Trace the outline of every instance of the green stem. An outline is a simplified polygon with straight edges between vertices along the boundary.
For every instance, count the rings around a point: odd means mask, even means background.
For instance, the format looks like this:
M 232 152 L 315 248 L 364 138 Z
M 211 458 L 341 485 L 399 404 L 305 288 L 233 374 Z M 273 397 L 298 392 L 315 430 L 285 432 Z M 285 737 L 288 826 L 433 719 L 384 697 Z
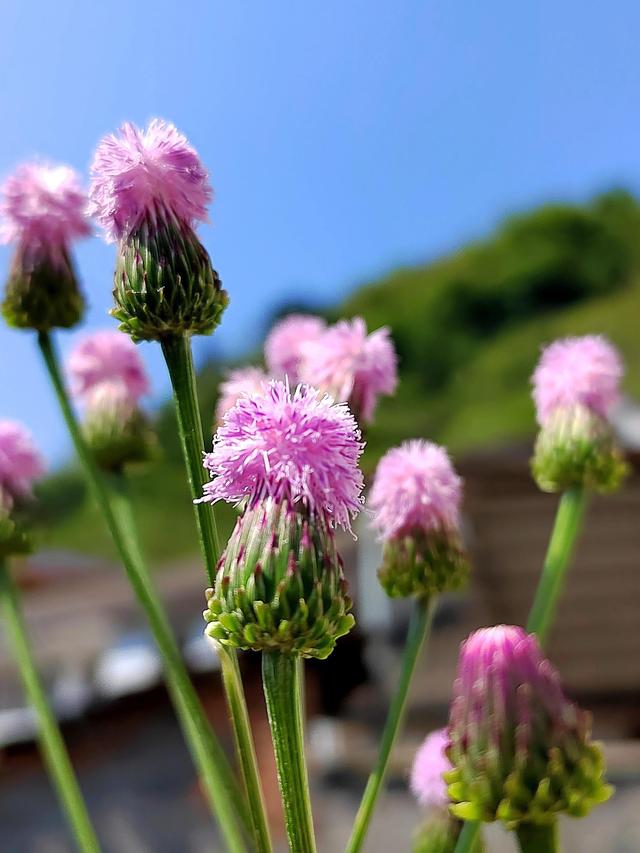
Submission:
M 474 846 L 480 832 L 481 824 L 477 821 L 464 822 L 464 824 L 457 841 L 454 853 L 470 853 L 475 849 Z
M 567 569 L 581 525 L 586 503 L 586 494 L 582 488 L 571 488 L 564 493 L 560 500 L 541 576 L 527 623 L 527 630 L 538 635 L 540 642 L 544 643 L 553 620 L 558 599 L 562 590 Z
M 180 439 L 189 484 L 194 501 L 202 497 L 204 484 L 208 480 L 203 464 L 204 440 L 190 339 L 185 334 L 167 337 L 162 340 L 162 349 L 172 385 Z M 237 755 L 248 797 L 253 837 L 259 851 L 271 851 L 265 806 L 248 711 L 240 673 L 236 651 L 230 648 L 221 653 L 223 683 L 234 734 Z M 212 507 L 207 503 L 193 503 L 201 549 L 210 585 L 214 585 L 217 562 L 221 552 L 220 540 Z
M 38 722 L 38 735 L 42 752 L 55 788 L 73 834 L 78 848 L 83 853 L 99 853 L 100 849 L 87 809 L 55 716 L 50 706 L 36 667 L 19 599 L 19 594 L 8 567 L 3 559 L 0 563 L 0 596 L 6 620 L 7 630 L 27 696 L 36 714 Z
M 435 599 L 419 598 L 415 602 L 405 645 L 398 684 L 391 703 L 379 748 L 377 760 L 373 770 L 369 777 L 346 849 L 347 853 L 355 853 L 360 850 L 364 842 L 379 794 L 382 788 L 391 752 L 402 723 L 409 691 L 415 667 L 430 630 L 435 604 Z
M 112 479 L 110 493 L 85 441 L 73 411 L 61 374 L 53 343 L 48 333 L 39 332 L 38 342 L 67 426 L 86 476 L 90 490 L 103 515 L 137 599 L 144 611 L 163 659 L 169 688 L 188 743 L 198 767 L 210 806 L 217 818 L 229 850 L 244 851 L 245 847 L 236 819 L 240 807 L 243 801 L 223 750 L 211 730 L 192 683 L 186 670 L 163 608 L 149 579 L 137 540 L 128 502 L 122 490 L 122 483 Z
M 269 832 L 264 799 L 253 738 L 251 732 L 251 725 L 243 689 L 237 654 L 226 646 L 219 644 L 218 649 L 229 710 L 232 719 L 237 753 L 241 766 L 253 828 L 253 838 L 256 850 L 260 853 L 271 853 L 272 847 Z
M 316 849 L 304 746 L 300 668 L 295 656 L 274 651 L 262 653 L 263 684 L 275 755 L 278 779 L 284 808 L 285 824 L 291 853 L 315 853 Z
M 528 824 L 522 824 L 516 832 L 520 848 L 523 853 L 559 853 L 560 849 L 558 833 L 557 820 L 554 820 L 552 824 L 543 826 Z

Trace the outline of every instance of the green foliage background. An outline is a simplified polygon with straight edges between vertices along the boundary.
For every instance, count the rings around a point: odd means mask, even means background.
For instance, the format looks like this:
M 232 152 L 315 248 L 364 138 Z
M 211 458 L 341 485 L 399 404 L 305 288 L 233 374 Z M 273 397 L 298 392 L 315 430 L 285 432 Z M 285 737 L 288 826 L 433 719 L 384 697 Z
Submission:
M 483 446 L 528 439 L 536 430 L 528 380 L 543 343 L 566 334 L 605 333 L 618 345 L 627 361 L 626 391 L 640 397 L 640 206 L 631 195 L 617 190 L 597 197 L 587 205 L 549 205 L 506 220 L 493 235 L 432 263 L 402 269 L 356 290 L 341 304 L 324 311 L 329 319 L 362 315 L 371 329 L 389 325 L 400 356 L 401 382 L 396 397 L 382 402 L 375 423 L 367 432 L 365 467 L 370 471 L 383 451 L 406 438 L 423 436 L 446 444 L 455 455 Z M 164 453 L 161 460 L 133 477 L 138 517 L 147 550 L 156 564 L 196 552 L 195 528 L 170 403 L 158 412 L 157 426 Z M 96 511 L 88 501 L 79 473 L 72 466 L 51 477 L 41 486 L 38 518 L 42 545 L 112 555 L 111 545 Z M 206 424 L 211 421 L 223 365 L 210 363 L 200 372 L 199 393 Z M 223 529 L 231 524 L 234 511 L 222 506 L 218 511 Z

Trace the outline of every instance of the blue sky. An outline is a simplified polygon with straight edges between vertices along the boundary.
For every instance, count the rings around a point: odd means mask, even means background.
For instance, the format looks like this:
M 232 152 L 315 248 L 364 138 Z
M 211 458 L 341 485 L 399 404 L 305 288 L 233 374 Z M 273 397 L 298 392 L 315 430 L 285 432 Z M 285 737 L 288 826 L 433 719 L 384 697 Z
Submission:
M 533 3 L 408 0 L 325 0 L 321 2 L 161 2 L 148 0 L 96 2 L 5 0 L 0 38 L 0 116 L 0 175 L 34 155 L 71 164 L 85 174 L 96 141 L 126 118 L 141 123 L 156 115 L 171 119 L 193 141 L 210 171 L 217 197 L 202 235 L 233 301 L 215 338 L 197 342 L 199 359 L 211 348 L 231 356 L 259 338 L 270 311 L 291 296 L 328 301 L 383 271 L 438 254 L 488 230 L 506 213 L 545 199 L 579 199 L 617 183 L 637 190 L 640 177 L 640 60 L 637 49 L 640 3 L 537 0 Z M 0 416 L 21 419 L 33 430 L 54 465 L 68 452 L 68 442 L 30 334 L 0 329 Z M 107 327 L 114 251 L 97 238 L 81 244 L 76 255 L 90 305 L 85 328 Z M 141 349 L 151 371 L 158 401 L 168 390 L 158 349 L 146 344 Z M 82 330 L 58 336 L 66 352 Z M 10 253 L 2 248 L 0 262 L 4 276 Z

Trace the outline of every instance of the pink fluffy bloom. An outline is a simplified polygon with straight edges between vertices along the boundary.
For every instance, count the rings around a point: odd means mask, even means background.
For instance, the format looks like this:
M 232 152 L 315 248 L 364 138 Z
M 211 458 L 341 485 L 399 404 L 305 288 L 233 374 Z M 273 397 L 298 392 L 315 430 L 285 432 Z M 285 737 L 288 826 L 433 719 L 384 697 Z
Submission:
M 213 502 L 222 499 L 233 503 L 248 498 L 252 502 L 272 496 L 278 500 L 304 503 L 309 510 L 344 528 L 350 529 L 350 518 L 360 511 L 363 477 L 357 463 L 363 449 L 357 424 L 345 404 L 338 405 L 309 386 L 300 385 L 293 393 L 282 381 L 271 381 L 262 394 L 242 398 L 229 411 L 214 438 L 213 451 L 205 456 L 204 464 L 214 479 L 204 487 L 204 499 Z
M 70 354 L 67 365 L 74 395 L 78 398 L 86 401 L 96 387 L 106 383 L 119 385 L 134 404 L 149 391 L 149 383 L 143 362 L 136 347 L 126 335 L 112 330 L 103 330 L 88 336 L 80 342 Z
M 0 204 L 0 238 L 4 244 L 15 242 L 24 247 L 43 248 L 50 253 L 53 259 L 75 239 L 86 236 L 91 232 L 85 213 L 86 197 L 80 186 L 78 177 L 74 170 L 64 165 L 57 166 L 35 163 L 27 163 L 18 167 L 2 186 L 2 200 Z
M 411 791 L 422 806 L 445 806 L 449 801 L 446 783 L 442 775 L 452 767 L 445 753 L 448 742 L 447 730 L 443 728 L 429 734 L 415 755 L 410 780 Z
M 586 407 L 602 418 L 606 418 L 612 406 L 619 399 L 619 383 L 623 373 L 622 361 L 616 349 L 603 336 L 590 335 L 582 337 L 571 337 L 555 341 L 544 350 L 532 378 L 534 399 L 539 423 L 543 426 L 557 408 L 569 408 L 579 405 Z
M 117 133 L 105 136 L 98 145 L 91 168 L 90 211 L 104 228 L 109 242 L 128 235 L 147 217 L 171 217 L 190 226 L 207 219 L 206 208 L 213 196 L 207 173 L 196 151 L 174 125 L 159 119 L 153 119 L 144 131 L 129 123 L 124 123 Z
M 397 383 L 397 356 L 387 328 L 380 328 L 368 336 L 366 324 L 362 318 L 356 318 L 351 321 L 341 321 L 329 328 L 315 340 L 307 342 L 303 347 L 300 373 L 302 380 L 311 384 L 330 394 L 339 402 L 348 402 L 358 418 L 365 422 L 371 421 L 379 395 L 394 393 Z
M 269 378 L 264 371 L 256 367 L 249 367 L 231 370 L 224 381 L 220 384 L 218 401 L 216 407 L 216 422 L 221 424 L 225 414 L 243 397 L 262 393 Z
M 456 529 L 459 525 L 459 512 L 462 494 L 462 480 L 455 472 L 446 450 L 438 445 L 422 440 L 411 440 L 387 452 L 378 464 L 368 503 L 374 513 L 374 524 L 384 540 L 415 529 L 427 532 L 444 529 Z
M 1 420 L 0 425 L 0 489 L 10 501 L 30 496 L 33 482 L 42 476 L 44 472 L 44 462 L 33 441 L 31 436 L 21 424 L 8 420 Z
M 302 348 L 309 342 L 316 340 L 326 330 L 326 324 L 322 318 L 310 315 L 290 314 L 275 324 L 266 339 L 264 348 L 266 365 L 269 371 L 273 376 L 282 377 L 286 376 L 291 384 L 295 385 L 300 379 L 299 370 L 302 354 Z

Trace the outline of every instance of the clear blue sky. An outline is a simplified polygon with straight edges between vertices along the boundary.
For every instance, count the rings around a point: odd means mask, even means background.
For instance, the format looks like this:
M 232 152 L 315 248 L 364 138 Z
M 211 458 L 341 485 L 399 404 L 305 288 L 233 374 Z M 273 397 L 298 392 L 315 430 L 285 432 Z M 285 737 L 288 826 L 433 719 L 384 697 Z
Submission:
M 605 3 L 549 0 L 472 3 L 467 0 L 363 0 L 200 2 L 4 0 L 0 36 L 0 174 L 33 155 L 70 163 L 85 174 L 96 141 L 126 118 L 141 123 L 156 115 L 174 121 L 195 144 L 211 173 L 216 193 L 210 224 L 201 232 L 233 301 L 218 334 L 197 344 L 200 359 L 210 346 L 225 354 L 236 354 L 257 338 L 270 311 L 288 297 L 303 295 L 327 301 L 393 266 L 430 257 L 488 230 L 505 213 L 548 198 L 579 199 L 616 183 L 637 189 L 640 177 L 640 4 L 632 0 Z M 29 334 L 2 329 L 0 333 L 0 416 L 22 419 L 34 432 L 54 463 L 68 450 L 67 439 Z M 91 306 L 85 325 L 92 328 L 107 326 L 114 250 L 96 238 L 83 244 L 76 255 Z M 142 352 L 152 372 L 158 400 L 168 389 L 156 347 L 144 345 Z M 80 332 L 58 336 L 66 351 Z M 0 260 L 4 276 L 9 256 L 2 249 Z

